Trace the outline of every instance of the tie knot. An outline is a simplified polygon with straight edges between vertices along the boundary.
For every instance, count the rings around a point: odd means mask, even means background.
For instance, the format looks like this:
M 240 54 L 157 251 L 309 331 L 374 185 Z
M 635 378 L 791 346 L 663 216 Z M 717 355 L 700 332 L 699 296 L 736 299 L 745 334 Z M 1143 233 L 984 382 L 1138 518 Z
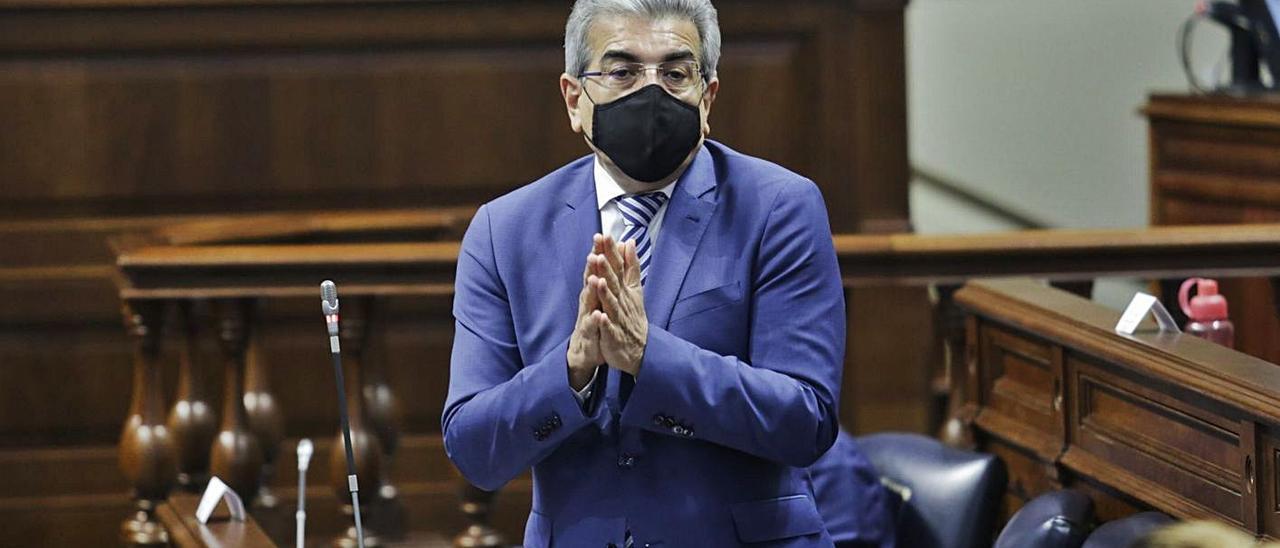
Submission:
M 647 227 L 668 198 L 663 192 L 652 192 L 643 194 L 631 195 L 625 195 L 617 198 L 619 209 L 626 222 L 634 226 Z

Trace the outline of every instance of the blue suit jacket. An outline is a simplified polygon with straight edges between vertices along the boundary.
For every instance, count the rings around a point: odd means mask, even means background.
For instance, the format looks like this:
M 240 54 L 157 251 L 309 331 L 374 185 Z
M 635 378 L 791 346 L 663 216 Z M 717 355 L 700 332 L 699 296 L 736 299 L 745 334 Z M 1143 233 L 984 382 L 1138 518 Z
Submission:
M 645 284 L 645 304 L 651 326 L 639 376 L 628 399 L 619 395 L 619 372 L 602 375 L 592 405 L 583 410 L 568 383 L 566 355 L 592 235 L 600 230 L 591 156 L 585 157 L 479 208 L 464 238 L 458 262 L 454 308 L 456 323 L 449 392 L 442 420 L 446 452 L 468 480 L 493 491 L 532 466 L 534 500 L 525 533 L 525 546 L 622 546 L 626 530 L 633 534 L 637 546 L 830 546 L 805 468 L 828 450 L 838 433 L 837 412 L 845 333 L 843 293 L 824 202 L 815 184 L 778 166 L 708 141 L 673 190 Z

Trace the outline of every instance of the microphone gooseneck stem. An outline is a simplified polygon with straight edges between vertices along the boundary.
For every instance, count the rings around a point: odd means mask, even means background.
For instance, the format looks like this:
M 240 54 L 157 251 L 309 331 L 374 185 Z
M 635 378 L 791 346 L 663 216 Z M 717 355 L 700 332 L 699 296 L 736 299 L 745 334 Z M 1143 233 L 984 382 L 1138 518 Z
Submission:
M 338 343 L 338 336 L 331 336 L 331 353 L 337 387 L 341 428 L 344 440 L 348 475 L 348 484 L 352 501 L 358 548 L 364 548 L 364 537 L 358 497 L 358 483 L 355 469 L 353 447 L 350 429 L 344 378 L 340 349 Z
M 298 509 L 296 513 L 296 548 L 305 548 L 305 523 L 306 519 L 305 502 L 305 495 L 306 481 L 305 470 L 299 470 L 298 498 Z

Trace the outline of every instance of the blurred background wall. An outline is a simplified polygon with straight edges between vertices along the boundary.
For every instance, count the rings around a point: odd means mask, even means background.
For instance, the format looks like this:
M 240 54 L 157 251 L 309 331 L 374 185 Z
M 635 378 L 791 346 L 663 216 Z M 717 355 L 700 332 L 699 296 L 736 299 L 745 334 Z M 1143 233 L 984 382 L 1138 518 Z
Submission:
M 1185 18 L 1193 9 L 1195 0 L 914 0 L 907 10 L 908 110 L 911 163 L 918 173 L 911 188 L 912 219 L 918 231 L 930 233 L 963 232 L 1017 226 L 1027 220 L 1046 227 L 1134 227 L 1148 224 L 1148 178 L 1146 120 L 1138 113 L 1149 92 L 1188 90 L 1176 50 L 1176 37 Z M 1203 25 L 1194 36 L 1196 67 L 1210 67 L 1227 47 L 1227 33 Z M 1013 218 L 972 206 L 925 179 L 931 177 L 1017 216 Z

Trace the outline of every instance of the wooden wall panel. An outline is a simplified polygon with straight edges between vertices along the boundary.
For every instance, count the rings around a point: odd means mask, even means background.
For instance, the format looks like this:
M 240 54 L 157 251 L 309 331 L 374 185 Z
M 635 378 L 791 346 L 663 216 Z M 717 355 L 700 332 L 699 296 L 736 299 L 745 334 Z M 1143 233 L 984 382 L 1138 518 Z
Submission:
M 0 177 L 7 185 L 0 209 L 22 219 L 85 213 L 185 212 L 474 202 L 526 183 L 587 152 L 582 139 L 570 132 L 555 80 L 562 69 L 563 3 L 518 1 L 496 24 L 520 17 L 509 35 L 467 29 L 493 6 L 461 7 L 457 1 L 399 5 L 266 7 L 245 5 L 214 10 L 165 8 L 129 16 L 128 10 L 88 14 L 72 10 L 14 12 L 0 41 L 0 125 L 12 129 L 0 136 Z M 839 229 L 857 230 L 859 218 L 895 219 L 905 228 L 905 93 L 901 83 L 901 20 L 893 10 L 863 12 L 844 2 L 801 2 L 780 13 L 761 2 L 725 2 L 721 7 L 725 36 L 722 94 L 713 114 L 713 137 L 806 174 L 825 189 Z

